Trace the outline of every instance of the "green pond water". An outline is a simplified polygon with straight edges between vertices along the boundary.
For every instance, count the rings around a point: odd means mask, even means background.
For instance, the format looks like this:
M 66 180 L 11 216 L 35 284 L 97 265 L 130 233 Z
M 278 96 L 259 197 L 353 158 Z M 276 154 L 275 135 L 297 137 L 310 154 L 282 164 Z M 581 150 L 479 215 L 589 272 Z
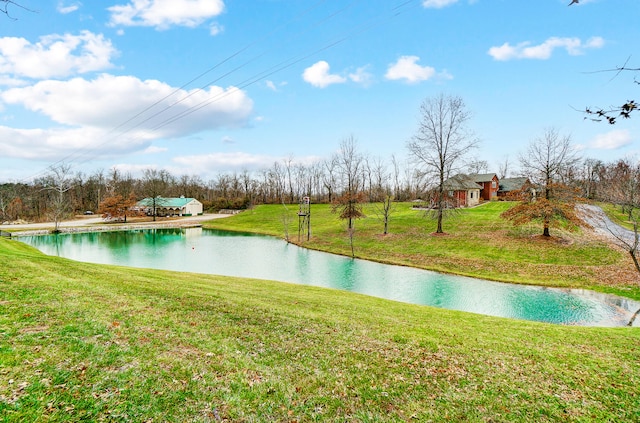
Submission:
M 197 228 L 184 229 L 154 229 L 31 236 L 20 237 L 19 240 L 35 247 L 47 254 L 87 262 L 264 279 L 345 290 L 398 301 L 503 317 L 570 325 L 603 326 L 625 326 L 640 307 L 640 302 L 585 290 L 569 290 L 506 284 L 360 260 L 304 249 L 272 237 L 244 234 Z M 638 318 L 633 325 L 638 326 Z

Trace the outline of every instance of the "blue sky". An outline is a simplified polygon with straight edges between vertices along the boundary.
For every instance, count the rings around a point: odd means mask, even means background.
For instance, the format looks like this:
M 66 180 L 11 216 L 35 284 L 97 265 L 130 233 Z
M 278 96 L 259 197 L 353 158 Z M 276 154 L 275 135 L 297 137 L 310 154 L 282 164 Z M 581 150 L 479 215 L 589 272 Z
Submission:
M 416 131 L 420 103 L 426 98 L 443 93 L 462 97 L 473 115 L 470 127 L 481 141 L 474 158 L 488 161 L 493 172 L 507 156 L 515 169 L 518 154 L 549 127 L 571 137 L 583 156 L 608 160 L 639 154 L 640 116 L 612 126 L 583 119 L 584 107 L 608 107 L 639 97 L 634 73 L 601 72 L 620 66 L 640 67 L 640 2 L 636 0 L 583 0 L 568 7 L 569 0 L 360 0 L 252 0 L 112 0 L 90 1 L 56 0 L 20 0 L 32 12 L 9 5 L 9 17 L 0 16 L 0 181 L 25 181 L 42 174 L 51 165 L 63 162 L 86 174 L 115 167 L 136 174 L 143 168 L 167 169 L 175 175 L 200 175 L 205 181 L 222 172 L 263 169 L 285 158 L 307 163 L 329 157 L 345 138 L 355 137 L 361 150 L 374 157 L 407 157 L 406 142 Z

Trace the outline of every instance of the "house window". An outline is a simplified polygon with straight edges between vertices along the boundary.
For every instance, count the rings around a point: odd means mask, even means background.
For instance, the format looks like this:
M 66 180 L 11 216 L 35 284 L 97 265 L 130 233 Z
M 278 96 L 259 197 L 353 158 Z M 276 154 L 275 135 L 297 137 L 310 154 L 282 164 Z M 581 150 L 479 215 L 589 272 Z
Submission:
M 470 193 L 470 198 L 473 199 L 474 198 L 474 194 L 472 190 Z
M 493 188 L 495 189 L 497 185 L 496 181 L 492 181 L 492 188 Z

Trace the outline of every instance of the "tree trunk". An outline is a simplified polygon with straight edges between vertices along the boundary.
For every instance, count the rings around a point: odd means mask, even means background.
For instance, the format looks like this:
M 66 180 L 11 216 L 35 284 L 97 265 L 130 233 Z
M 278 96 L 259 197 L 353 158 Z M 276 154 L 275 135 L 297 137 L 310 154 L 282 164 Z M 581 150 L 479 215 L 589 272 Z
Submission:
M 356 231 L 352 228 L 350 228 L 349 231 L 349 238 L 350 242 L 351 254 L 352 259 L 356 258 L 355 257 L 354 244 L 354 231 Z
M 640 265 L 638 261 L 638 259 L 636 255 L 636 251 L 635 249 L 631 249 L 630 248 L 629 253 L 631 256 L 635 266 L 636 270 L 640 273 Z
M 444 204 L 445 206 L 444 197 L 444 191 L 443 187 L 444 181 L 444 176 L 441 172 L 440 181 L 440 186 L 438 191 L 437 214 L 437 228 L 436 233 L 440 234 L 443 233 L 442 225 L 444 210 Z
M 439 208 L 437 212 L 437 228 L 436 233 L 440 234 L 443 233 L 442 224 L 443 217 L 443 213 L 442 209 Z

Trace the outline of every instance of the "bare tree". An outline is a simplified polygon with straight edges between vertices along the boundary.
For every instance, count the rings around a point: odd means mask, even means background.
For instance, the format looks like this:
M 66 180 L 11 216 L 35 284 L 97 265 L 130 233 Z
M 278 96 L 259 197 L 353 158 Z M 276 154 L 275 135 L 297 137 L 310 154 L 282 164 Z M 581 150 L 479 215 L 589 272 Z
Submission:
M 328 202 L 332 203 L 334 198 L 337 182 L 337 156 L 333 155 L 330 159 L 323 161 L 323 164 L 325 172 L 323 174 L 323 185 L 327 192 L 328 196 Z
M 483 160 L 474 159 L 467 163 L 467 169 L 469 174 L 481 174 L 488 173 L 489 171 L 489 165 L 487 161 Z
M 510 163 L 509 160 L 509 156 L 505 155 L 503 161 L 499 164 L 498 175 L 499 179 L 503 179 L 508 177 L 509 173 L 509 167 Z
M 533 140 L 525 153 L 520 154 L 519 159 L 522 169 L 533 182 L 541 186 L 545 199 L 550 200 L 553 195 L 553 183 L 562 179 L 567 170 L 579 162 L 580 159 L 576 150 L 571 143 L 571 137 L 567 135 L 561 136 L 556 128 L 549 128 L 545 130 L 543 135 Z
M 156 221 L 157 212 L 157 208 L 163 205 L 163 201 L 162 194 L 166 195 L 166 192 L 171 182 L 172 176 L 166 170 L 148 169 L 143 170 L 143 195 L 150 198 L 150 206 L 152 210 L 153 221 Z
M 449 178 L 450 174 L 463 164 L 464 157 L 474 148 L 478 146 L 478 141 L 468 128 L 468 125 L 471 115 L 461 97 L 441 95 L 424 100 L 420 108 L 420 118 L 417 132 L 407 144 L 407 148 L 424 173 L 432 177 L 434 181 L 437 226 L 436 233 L 443 233 L 442 224 L 446 205 L 445 180 Z
M 340 151 L 337 157 L 337 165 L 341 172 L 341 176 L 343 181 L 343 193 L 334 203 L 334 208 L 340 212 L 340 217 L 347 220 L 349 230 L 353 230 L 353 220 L 359 218 L 363 217 L 362 206 L 363 197 L 360 190 L 363 175 L 361 172 L 364 162 L 362 154 L 358 151 L 357 142 L 352 136 L 340 142 Z
M 339 213 L 340 219 L 348 220 L 347 228 L 351 247 L 352 257 L 354 257 L 354 235 L 355 231 L 353 220 L 361 218 L 365 216 L 362 210 L 362 205 L 364 201 L 364 196 L 362 191 L 360 191 L 362 175 L 362 169 L 364 161 L 363 156 L 358 150 L 356 141 L 353 137 L 349 137 L 341 142 L 340 151 L 337 157 L 337 165 L 340 171 L 343 182 L 343 194 L 336 198 L 333 204 L 333 211 Z
M 59 221 L 68 213 L 69 207 L 69 202 L 67 201 L 66 194 L 72 187 L 71 172 L 71 166 L 67 164 L 62 163 L 51 167 L 50 167 L 48 176 L 46 177 L 47 183 L 44 189 L 51 191 L 53 195 L 50 212 L 51 216 L 54 221 L 54 232 L 59 232 Z
M 371 175 L 373 183 L 371 188 L 371 192 L 369 200 L 373 203 L 373 208 L 377 216 L 383 223 L 383 234 L 387 235 L 389 231 L 389 224 L 392 214 L 395 209 L 394 204 L 394 199 L 391 186 L 389 182 L 390 175 L 384 162 L 379 157 L 370 163 L 371 171 Z
M 587 158 L 582 163 L 582 165 L 579 169 L 579 183 L 581 187 L 583 197 L 590 199 L 595 199 L 598 195 L 598 188 L 600 181 L 601 174 L 605 167 L 603 162 L 599 160 Z

